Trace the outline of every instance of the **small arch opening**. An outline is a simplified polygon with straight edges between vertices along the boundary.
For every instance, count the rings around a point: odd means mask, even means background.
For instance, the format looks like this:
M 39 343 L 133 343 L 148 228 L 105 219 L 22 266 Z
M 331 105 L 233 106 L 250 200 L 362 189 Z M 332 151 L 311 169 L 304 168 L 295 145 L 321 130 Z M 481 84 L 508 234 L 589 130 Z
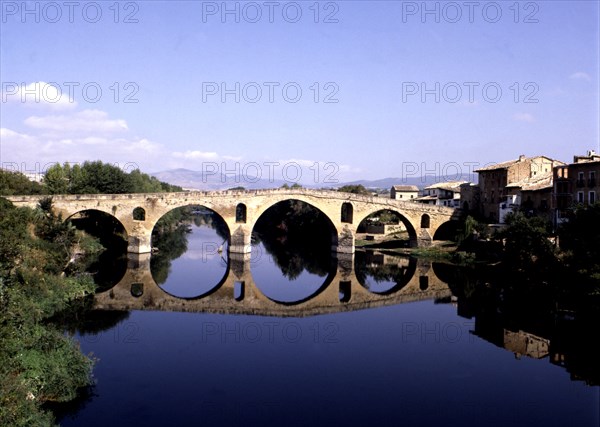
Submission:
M 349 281 L 341 281 L 339 287 L 339 301 L 345 303 L 350 301 L 351 297 L 351 282 Z
M 429 228 L 430 226 L 430 216 L 427 214 L 423 214 L 421 218 L 421 228 Z
M 341 222 L 343 223 L 347 223 L 352 224 L 353 222 L 353 207 L 351 203 L 346 202 L 342 204 L 341 211 Z
M 130 288 L 130 292 L 133 297 L 138 298 L 142 296 L 144 292 L 144 287 L 143 283 L 133 283 Z
M 246 223 L 247 217 L 247 209 L 245 204 L 241 203 L 236 206 L 236 223 Z
M 144 209 L 141 207 L 136 207 L 133 211 L 133 219 L 137 221 L 145 221 L 146 216 L 145 209 Z
M 236 281 L 234 284 L 234 297 L 235 301 L 239 301 L 238 302 L 243 300 L 245 295 L 245 282 L 243 281 Z
M 424 291 L 428 289 L 429 285 L 428 278 L 429 280 L 428 276 L 420 276 L 419 279 L 419 287 L 421 291 Z

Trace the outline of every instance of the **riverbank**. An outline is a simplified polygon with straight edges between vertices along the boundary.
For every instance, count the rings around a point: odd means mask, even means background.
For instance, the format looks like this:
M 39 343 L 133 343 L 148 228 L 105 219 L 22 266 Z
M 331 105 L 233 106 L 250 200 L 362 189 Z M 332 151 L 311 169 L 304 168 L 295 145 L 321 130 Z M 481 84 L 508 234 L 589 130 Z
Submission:
M 75 302 L 93 294 L 95 286 L 90 276 L 82 273 L 90 255 L 100 252 L 102 248 L 96 240 L 78 231 L 74 227 L 51 214 L 49 203 L 35 210 L 14 207 L 4 199 L 0 199 L 0 343 L 0 425 L 13 426 L 54 426 L 54 416 L 41 406 L 46 402 L 65 402 L 74 399 L 81 388 L 92 384 L 93 359 L 81 353 L 77 343 L 64 335 L 63 330 L 50 322 L 51 317 L 68 308 Z

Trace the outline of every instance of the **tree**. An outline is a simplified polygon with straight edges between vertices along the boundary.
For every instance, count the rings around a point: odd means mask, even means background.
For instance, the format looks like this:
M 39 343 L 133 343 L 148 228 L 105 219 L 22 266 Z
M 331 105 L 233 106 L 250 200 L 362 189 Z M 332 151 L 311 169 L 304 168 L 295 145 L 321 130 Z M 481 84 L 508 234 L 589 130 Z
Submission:
M 69 175 L 70 169 L 67 162 L 64 167 L 57 163 L 56 164 L 47 169 L 43 179 L 43 181 L 47 188 L 50 194 L 67 194 L 69 191 L 69 185 L 70 179 Z
M 36 182 L 29 180 L 26 176 L 21 173 L 0 169 L 0 195 L 12 195 L 17 194 L 21 195 L 44 194 L 46 190 L 45 187 Z
M 341 187 L 339 187 L 337 191 L 342 192 L 346 192 L 355 194 L 366 195 L 370 196 L 371 192 L 365 188 L 362 184 L 358 184 L 360 185 L 345 185 Z
M 554 247 L 549 239 L 550 235 L 550 225 L 540 217 L 527 218 L 522 212 L 507 214 L 506 221 L 507 227 L 499 233 L 496 238 L 503 242 L 503 260 L 506 266 L 511 269 L 521 271 L 540 272 L 541 270 L 548 271 L 554 264 L 556 260 Z

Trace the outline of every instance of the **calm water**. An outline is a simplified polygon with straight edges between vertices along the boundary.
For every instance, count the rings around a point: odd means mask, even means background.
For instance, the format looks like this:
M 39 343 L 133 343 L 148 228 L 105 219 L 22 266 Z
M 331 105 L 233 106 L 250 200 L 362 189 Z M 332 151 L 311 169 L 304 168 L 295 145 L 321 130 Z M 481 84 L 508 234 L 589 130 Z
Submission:
M 492 337 L 498 330 L 474 316 L 460 317 L 461 301 L 451 297 L 449 289 L 446 297 L 303 317 L 288 317 L 132 310 L 98 333 L 75 335 L 83 351 L 99 358 L 94 373 L 97 382 L 91 393 L 59 421 L 63 426 L 105 426 L 272 425 L 283 426 L 330 425 L 364 426 L 375 425 L 439 426 L 599 426 L 599 387 L 586 385 L 586 378 L 572 380 L 568 369 L 549 362 L 547 339 L 531 335 L 504 336 L 500 344 Z M 223 241 L 209 227 L 193 227 L 185 254 L 171 261 L 169 273 L 160 287 L 168 294 L 190 299 L 212 293 L 230 273 L 226 249 L 219 253 L 213 242 Z M 249 263 L 255 284 L 269 300 L 290 304 L 325 292 L 337 270 L 335 259 L 329 272 L 321 268 L 280 268 L 278 258 L 266 252 L 263 244 L 257 244 Z M 354 269 L 367 293 L 380 297 L 410 288 L 410 276 L 422 274 L 415 260 L 356 253 Z

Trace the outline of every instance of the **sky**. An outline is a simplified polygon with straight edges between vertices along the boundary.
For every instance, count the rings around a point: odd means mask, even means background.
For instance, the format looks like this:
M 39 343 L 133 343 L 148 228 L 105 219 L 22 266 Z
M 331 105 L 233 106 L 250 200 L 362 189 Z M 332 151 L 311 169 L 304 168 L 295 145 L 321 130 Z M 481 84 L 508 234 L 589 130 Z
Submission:
M 450 177 L 459 172 L 468 173 L 477 167 L 525 156 L 544 155 L 567 162 L 590 149 L 599 150 L 600 95 L 599 1 L 439 1 L 359 1 L 237 2 L 165 1 L 30 2 L 1 0 L 0 5 L 0 162 L 4 168 L 34 173 L 56 162 L 98 160 L 115 164 L 126 170 L 138 167 L 149 173 L 175 168 L 279 178 L 313 184 L 433 174 Z

